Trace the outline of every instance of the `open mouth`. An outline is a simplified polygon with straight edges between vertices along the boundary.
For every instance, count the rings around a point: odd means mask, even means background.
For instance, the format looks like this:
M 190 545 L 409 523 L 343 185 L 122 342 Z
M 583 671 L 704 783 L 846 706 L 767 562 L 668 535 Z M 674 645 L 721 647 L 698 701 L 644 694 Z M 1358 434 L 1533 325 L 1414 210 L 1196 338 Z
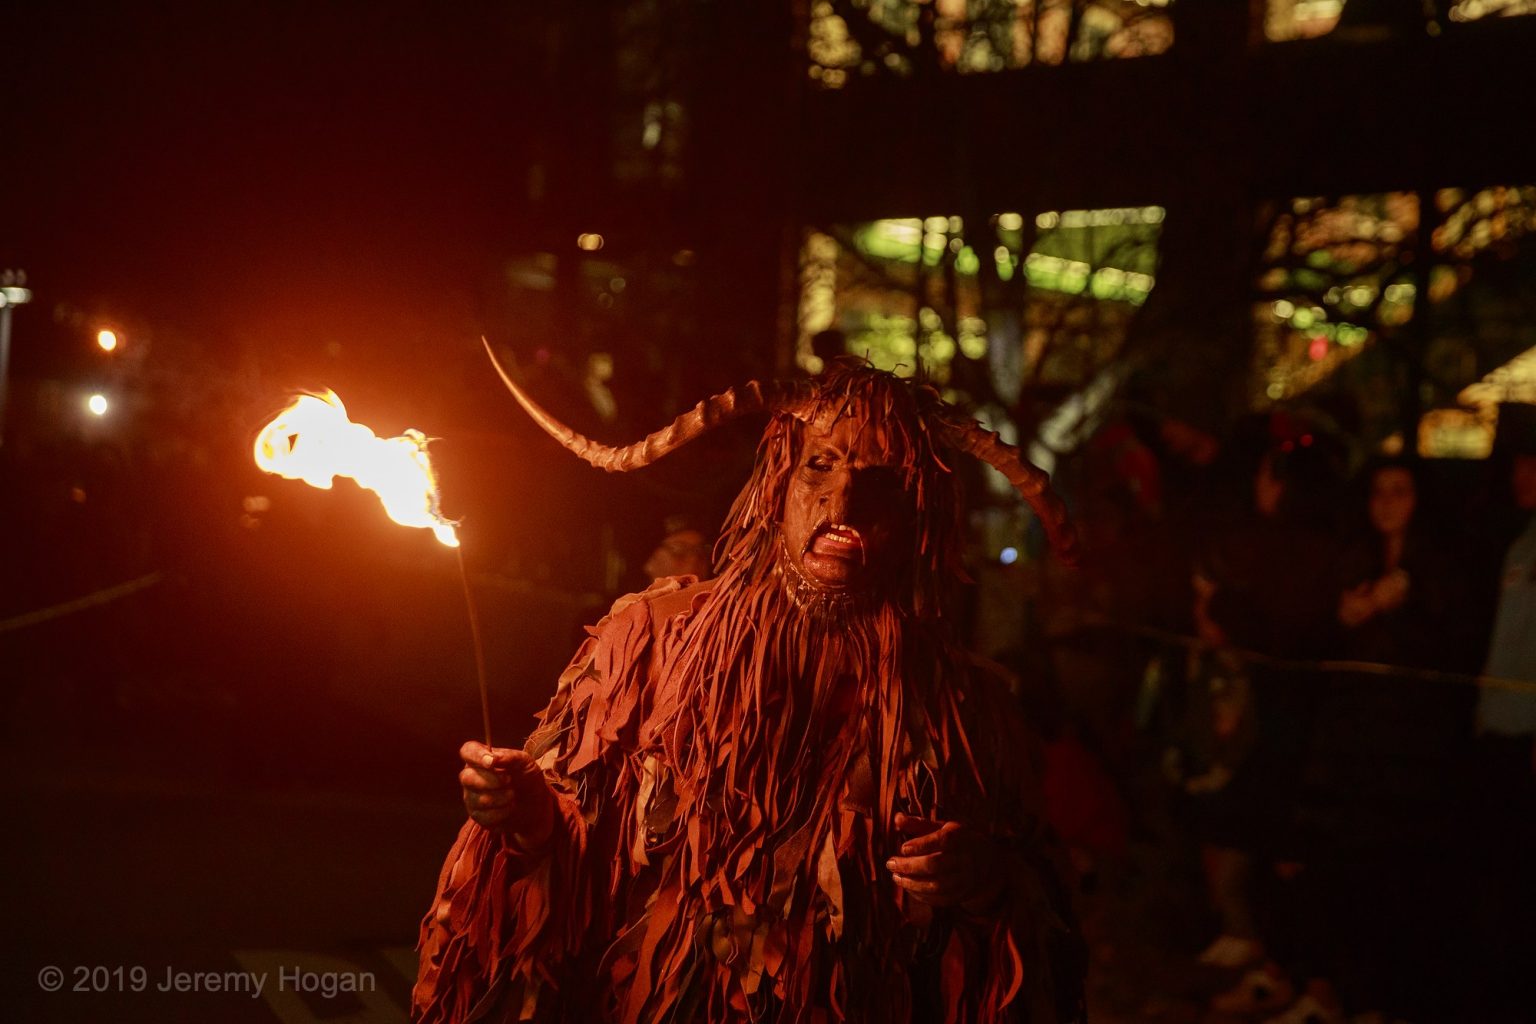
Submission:
M 865 554 L 864 540 L 858 530 L 845 524 L 835 523 L 827 523 L 819 527 L 813 535 L 809 547 L 810 552 L 818 555 L 862 562 Z

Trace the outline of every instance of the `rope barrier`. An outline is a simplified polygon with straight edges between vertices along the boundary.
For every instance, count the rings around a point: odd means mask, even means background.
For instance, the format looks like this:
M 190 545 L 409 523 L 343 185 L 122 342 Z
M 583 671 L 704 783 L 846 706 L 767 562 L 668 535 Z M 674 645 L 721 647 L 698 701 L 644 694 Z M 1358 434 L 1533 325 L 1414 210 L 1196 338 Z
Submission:
M 1216 648 L 1200 639 L 1162 629 L 1134 624 L 1093 613 L 1084 613 L 1083 621 L 1088 624 L 1108 627 L 1170 645 L 1202 650 L 1220 650 L 1240 661 L 1285 671 L 1303 671 L 1345 673 L 1398 677 L 1536 694 L 1536 681 L 1513 679 L 1350 660 L 1301 660 L 1280 658 L 1238 647 Z
M 1361 674 L 1406 678 L 1536 694 L 1536 681 L 1513 679 L 1350 660 L 1303 660 L 1279 658 L 1243 648 L 1226 647 L 1224 653 L 1241 661 L 1280 670 Z M 1 620 L 0 633 L 13 631 L 61 618 L 113 602 L 158 584 L 163 580 L 163 573 L 156 571 L 127 582 L 100 590 L 73 600 Z M 1082 622 L 1110 628 L 1168 645 L 1200 650 L 1215 649 L 1198 638 L 1158 628 L 1130 623 L 1094 613 L 1084 613 Z M 517 592 L 542 593 L 542 588 L 512 586 L 513 581 L 481 574 L 475 582 Z M 573 603 L 590 595 L 573 595 L 566 598 Z
M 100 590 L 79 598 L 9 618 L 0 620 L 0 634 L 13 631 L 61 618 L 115 601 L 155 585 L 162 581 L 163 573 L 156 571 L 127 582 Z

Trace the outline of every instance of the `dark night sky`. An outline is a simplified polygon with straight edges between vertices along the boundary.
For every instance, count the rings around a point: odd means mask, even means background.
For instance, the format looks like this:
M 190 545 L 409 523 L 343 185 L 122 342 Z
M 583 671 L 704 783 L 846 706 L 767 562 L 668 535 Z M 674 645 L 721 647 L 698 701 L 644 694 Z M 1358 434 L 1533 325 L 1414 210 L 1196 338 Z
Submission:
M 4 134 L 0 187 L 7 206 L 0 238 L 0 267 L 25 267 L 37 302 L 17 323 L 15 367 L 23 373 L 38 353 L 27 351 L 29 321 L 36 338 L 56 302 L 195 336 L 210 347 L 244 336 L 301 350 L 338 339 L 351 355 L 397 348 L 456 329 L 474 330 L 476 287 L 518 226 L 510 222 L 511 198 L 522 185 L 519 114 L 548 99 L 519 92 L 519 69 L 536 51 L 517 37 L 503 4 L 475 2 L 432 7 L 395 3 L 237 2 L 39 5 L 6 19 Z

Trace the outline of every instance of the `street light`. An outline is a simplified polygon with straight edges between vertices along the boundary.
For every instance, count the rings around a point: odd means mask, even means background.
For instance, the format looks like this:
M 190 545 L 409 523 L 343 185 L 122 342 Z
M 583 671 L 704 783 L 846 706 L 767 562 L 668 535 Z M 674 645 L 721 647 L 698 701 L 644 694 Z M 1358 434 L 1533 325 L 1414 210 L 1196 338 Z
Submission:
M 99 417 L 103 416 L 107 413 L 109 406 L 108 402 L 105 396 L 99 393 L 92 393 L 87 400 L 87 406 L 90 412 Z
M 104 352 L 112 352 L 118 347 L 119 341 L 118 337 L 113 330 L 103 329 L 97 333 L 97 344 Z
M 11 307 L 29 302 L 32 294 L 25 286 L 26 276 L 24 271 L 8 269 L 0 273 L 0 444 L 3 444 L 10 340 L 10 325 Z

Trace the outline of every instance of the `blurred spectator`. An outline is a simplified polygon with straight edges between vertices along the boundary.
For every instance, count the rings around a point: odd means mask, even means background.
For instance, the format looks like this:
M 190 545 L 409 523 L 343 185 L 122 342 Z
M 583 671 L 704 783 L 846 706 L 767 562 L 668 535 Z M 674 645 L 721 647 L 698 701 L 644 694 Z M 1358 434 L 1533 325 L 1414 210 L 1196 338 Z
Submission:
M 1231 969 L 1248 966 L 1262 959 L 1263 949 L 1250 896 L 1254 857 L 1243 848 L 1259 826 L 1248 818 L 1264 811 L 1250 788 L 1255 777 L 1242 771 L 1254 743 L 1253 703 L 1249 677 L 1240 658 L 1222 646 L 1192 650 L 1188 662 L 1185 713 L 1163 757 L 1163 772 L 1181 793 L 1180 805 L 1201 848 L 1201 859 L 1212 907 L 1217 914 L 1222 933 L 1197 959 L 1204 965 Z M 1201 608 L 1210 585 L 1197 582 L 1196 616 L 1203 639 L 1214 629 Z
M 1252 476 L 1252 512 L 1246 520 L 1215 539 L 1196 565 L 1196 617 L 1207 620 L 1201 632 L 1212 641 L 1284 659 L 1317 658 L 1327 653 L 1334 637 L 1332 571 L 1337 551 L 1322 521 L 1337 478 L 1334 446 L 1304 423 L 1276 414 L 1267 423 L 1268 446 Z M 1315 680 L 1303 674 L 1253 662 L 1247 666 L 1241 714 L 1252 716 L 1250 743 L 1207 813 L 1203 858 L 1209 884 L 1228 931 L 1200 956 L 1208 964 L 1237 967 L 1259 958 L 1261 947 L 1253 922 L 1262 916 L 1251 904 L 1259 868 L 1294 855 L 1295 769 L 1304 751 L 1317 694 Z M 1264 962 L 1211 1002 L 1218 1012 L 1255 1014 L 1279 1010 L 1292 1000 L 1293 990 L 1274 962 Z
M 702 580 L 712 576 L 711 551 L 707 536 L 684 517 L 675 515 L 668 517 L 664 524 L 664 538 L 644 563 L 644 570 L 653 580 L 673 576 L 692 576 Z
M 1281 658 L 1319 657 L 1328 651 L 1335 635 L 1332 581 L 1337 552 L 1327 522 L 1337 484 L 1337 466 L 1332 444 L 1302 424 L 1277 419 L 1270 427 L 1274 439 L 1252 475 L 1251 514 L 1209 544 L 1196 569 L 1214 587 L 1208 608 L 1212 619 L 1235 645 Z
M 1467 653 L 1474 625 L 1461 619 L 1466 597 L 1456 554 L 1441 532 L 1432 534 L 1421 511 L 1419 482 L 1409 463 L 1399 460 L 1380 460 L 1365 468 L 1367 530 L 1346 549 L 1341 560 L 1342 586 L 1338 608 L 1345 658 L 1413 667 L 1471 671 L 1476 667 Z
M 1497 678 L 1536 682 L 1536 518 L 1534 518 L 1509 548 L 1504 559 L 1499 600 L 1485 668 L 1486 674 Z M 1477 711 L 1478 727 L 1484 734 L 1501 737 L 1529 748 L 1536 737 L 1536 694 L 1488 686 L 1480 695 Z M 1516 451 L 1511 469 L 1511 490 L 1516 506 L 1527 515 L 1536 510 L 1536 439 L 1529 439 L 1528 450 Z
M 1476 871 L 1478 885 L 1478 929 L 1487 941 L 1477 960 L 1487 975 L 1476 980 L 1478 991 L 1486 994 L 1485 1019 L 1516 1019 L 1517 1012 L 1528 1015 L 1531 1003 L 1524 975 L 1536 954 L 1536 889 L 1531 872 L 1536 860 L 1536 691 L 1529 685 L 1536 682 L 1536 516 L 1536 409 L 1513 410 L 1507 405 L 1500 412 L 1500 438 L 1513 456 L 1509 476 L 1513 503 L 1530 521 L 1507 550 L 1484 673 L 1496 680 L 1480 689 L 1476 713 L 1478 727 L 1475 790 L 1479 826 Z
M 1342 1019 L 1344 1009 L 1357 1013 L 1425 1009 L 1434 1001 L 1454 909 L 1442 876 L 1456 840 L 1444 823 L 1452 819 L 1455 775 L 1447 766 L 1461 761 L 1470 708 L 1465 687 L 1412 675 L 1412 668 L 1468 669 L 1464 590 L 1449 544 L 1424 524 L 1416 475 L 1408 462 L 1381 459 L 1362 471 L 1358 536 L 1341 552 L 1337 602 L 1341 654 L 1353 660 L 1402 667 L 1398 673 L 1356 672 L 1324 676 L 1304 765 L 1297 813 L 1298 869 L 1285 885 L 1286 922 L 1291 928 L 1287 965 L 1307 983 L 1306 992 L 1282 1021 Z

